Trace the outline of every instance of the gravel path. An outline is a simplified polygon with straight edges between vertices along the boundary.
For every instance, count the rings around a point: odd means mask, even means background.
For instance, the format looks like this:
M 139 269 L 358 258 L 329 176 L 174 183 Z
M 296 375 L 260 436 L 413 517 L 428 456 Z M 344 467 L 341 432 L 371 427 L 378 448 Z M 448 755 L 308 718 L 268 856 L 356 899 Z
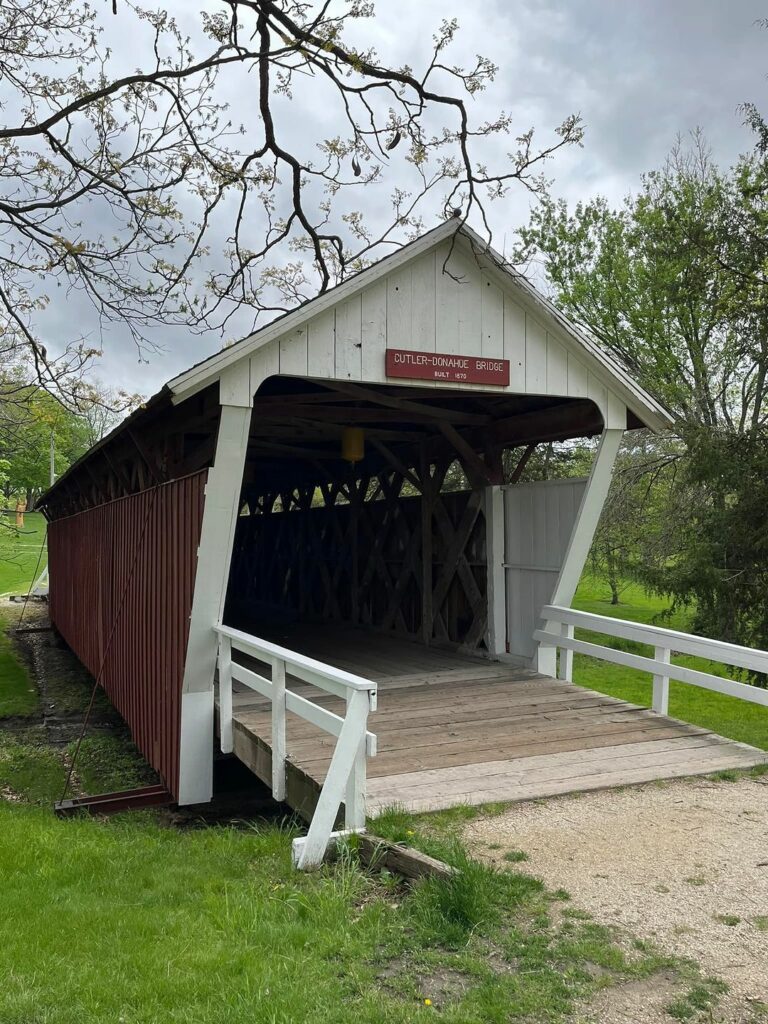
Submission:
M 550 887 L 567 889 L 573 901 L 600 922 L 618 925 L 668 951 L 698 961 L 704 973 L 724 980 L 731 989 L 718 1008 L 713 1020 L 739 1024 L 768 1020 L 763 1011 L 768 1001 L 768 775 L 729 783 L 704 779 L 661 784 L 514 805 L 501 816 L 479 819 L 467 827 L 466 838 L 476 853 L 502 862 L 505 850 L 522 848 L 531 859 L 520 867 L 543 879 Z M 626 985 L 602 994 L 603 1003 L 583 1019 L 608 1024 L 631 1021 L 671 1023 L 664 1010 L 670 992 L 630 992 Z

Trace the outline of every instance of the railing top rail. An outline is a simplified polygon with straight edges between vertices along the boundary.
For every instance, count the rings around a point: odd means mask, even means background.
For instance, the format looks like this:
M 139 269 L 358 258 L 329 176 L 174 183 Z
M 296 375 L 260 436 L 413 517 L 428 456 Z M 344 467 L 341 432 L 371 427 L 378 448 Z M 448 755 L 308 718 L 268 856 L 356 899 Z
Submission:
M 351 690 L 377 691 L 377 683 L 329 665 L 279 645 L 225 625 L 221 624 L 214 627 L 218 634 L 226 637 L 239 649 L 269 663 L 275 660 L 284 661 L 287 667 L 293 670 L 293 674 L 301 678 L 311 675 L 309 682 L 316 682 L 318 678 L 327 680 L 331 684 L 342 685 Z
M 547 605 L 542 608 L 541 614 L 543 619 L 639 642 L 709 659 L 759 672 L 768 672 L 768 652 L 695 635 L 659 626 L 615 618 L 559 606 Z

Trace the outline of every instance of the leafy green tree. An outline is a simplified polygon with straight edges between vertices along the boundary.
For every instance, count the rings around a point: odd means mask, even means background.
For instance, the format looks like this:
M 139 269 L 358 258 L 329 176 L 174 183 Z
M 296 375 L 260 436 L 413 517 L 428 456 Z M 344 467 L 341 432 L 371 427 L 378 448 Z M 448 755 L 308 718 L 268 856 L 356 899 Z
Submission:
M 84 418 L 73 413 L 45 392 L 30 390 L 26 404 L 17 403 L 6 417 L 6 428 L 0 441 L 0 457 L 6 466 L 3 487 L 6 497 L 23 496 L 29 505 L 50 483 L 50 450 L 53 437 L 55 475 L 59 476 L 90 447 L 89 425 Z
M 520 259 L 541 258 L 559 304 L 663 401 L 675 419 L 671 437 L 644 440 L 642 452 L 629 450 L 622 460 L 596 548 L 604 572 L 633 574 L 657 591 L 695 609 L 695 628 L 713 636 L 768 647 L 768 606 L 757 595 L 765 590 L 762 563 L 766 522 L 764 478 L 768 445 L 768 279 L 768 169 L 761 145 L 726 172 L 713 165 L 700 133 L 688 149 L 678 144 L 662 169 L 644 176 L 639 192 L 615 210 L 602 197 L 569 210 L 565 203 L 546 199 L 521 234 Z
M 540 254 L 560 305 L 630 369 L 674 414 L 677 432 L 684 436 L 687 424 L 740 430 L 765 413 L 765 352 L 754 336 L 756 311 L 765 301 L 763 281 L 748 278 L 747 254 L 739 246 L 747 226 L 739 227 L 736 218 L 746 212 L 739 207 L 753 188 L 752 204 L 762 212 L 765 202 L 762 162 L 753 156 L 744 158 L 730 175 L 723 175 L 712 163 L 698 134 L 690 151 L 677 146 L 662 169 L 644 176 L 639 194 L 628 197 L 621 209 L 614 211 L 602 197 L 569 210 L 564 202 L 548 199 L 534 210 L 530 224 L 521 231 L 521 260 Z

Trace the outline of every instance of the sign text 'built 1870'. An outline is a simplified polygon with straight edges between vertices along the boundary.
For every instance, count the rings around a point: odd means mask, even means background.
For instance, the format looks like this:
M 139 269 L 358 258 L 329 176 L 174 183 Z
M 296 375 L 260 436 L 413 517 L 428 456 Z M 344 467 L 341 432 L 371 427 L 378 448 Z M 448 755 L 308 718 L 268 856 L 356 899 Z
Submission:
M 445 353 L 435 353 L 420 351 L 396 349 L 386 349 L 386 376 L 410 379 L 489 384 L 507 386 L 510 381 L 510 360 Z

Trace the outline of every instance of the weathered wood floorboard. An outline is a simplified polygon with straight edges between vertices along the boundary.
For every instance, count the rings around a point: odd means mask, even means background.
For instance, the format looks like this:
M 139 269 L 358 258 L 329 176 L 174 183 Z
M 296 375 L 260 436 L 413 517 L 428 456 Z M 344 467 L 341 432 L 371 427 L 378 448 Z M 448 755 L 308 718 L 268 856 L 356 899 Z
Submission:
M 379 755 L 368 762 L 368 812 L 373 813 L 396 802 L 417 811 L 470 803 L 521 800 L 749 766 L 768 760 L 764 753 L 625 702 L 525 670 L 359 631 L 304 628 L 269 639 L 379 682 L 379 710 L 369 719 L 369 728 L 377 734 Z M 328 768 L 336 741 L 307 722 L 288 715 L 288 802 L 304 816 L 310 815 Z M 267 783 L 270 775 L 270 714 L 267 702 L 238 684 L 233 699 L 236 755 Z M 332 711 L 343 715 L 343 701 L 290 678 L 288 687 Z

